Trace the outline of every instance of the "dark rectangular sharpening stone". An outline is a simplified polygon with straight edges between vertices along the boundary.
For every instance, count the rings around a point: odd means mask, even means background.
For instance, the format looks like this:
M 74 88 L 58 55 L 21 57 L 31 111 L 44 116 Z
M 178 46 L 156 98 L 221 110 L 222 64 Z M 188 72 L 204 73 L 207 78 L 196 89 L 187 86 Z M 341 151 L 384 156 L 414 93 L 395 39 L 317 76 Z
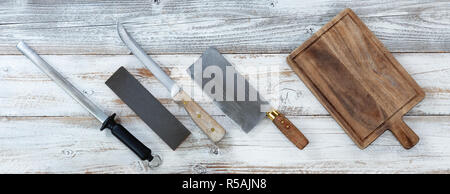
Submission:
M 138 115 L 158 136 L 174 150 L 190 135 L 190 131 L 185 128 L 182 123 L 163 106 L 145 87 L 140 84 L 138 80 L 131 75 L 124 67 L 120 67 L 105 83 L 114 93 Z

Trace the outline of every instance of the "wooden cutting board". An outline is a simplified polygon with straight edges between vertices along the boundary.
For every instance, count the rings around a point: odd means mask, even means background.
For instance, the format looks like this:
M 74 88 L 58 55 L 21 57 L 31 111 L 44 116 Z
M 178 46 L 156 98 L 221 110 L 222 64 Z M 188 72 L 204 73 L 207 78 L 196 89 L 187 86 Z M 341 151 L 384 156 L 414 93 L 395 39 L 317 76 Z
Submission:
M 408 149 L 412 147 L 419 141 L 419 137 L 403 122 L 402 117 L 413 107 L 425 97 L 424 92 L 392 55 L 358 17 L 351 9 L 345 9 L 318 31 L 308 40 L 288 56 L 287 60 L 289 65 L 308 87 L 346 132 L 361 149 L 365 148 L 386 130 L 392 131 L 395 136 L 404 148 Z

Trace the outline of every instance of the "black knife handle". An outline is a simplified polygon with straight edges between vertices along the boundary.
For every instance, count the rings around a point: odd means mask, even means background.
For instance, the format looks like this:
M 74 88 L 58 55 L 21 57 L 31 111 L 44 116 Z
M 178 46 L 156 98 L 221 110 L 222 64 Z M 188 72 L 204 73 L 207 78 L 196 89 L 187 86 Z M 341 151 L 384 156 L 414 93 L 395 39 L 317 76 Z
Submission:
M 106 128 L 110 129 L 113 135 L 116 137 L 129 148 L 142 160 L 148 160 L 149 162 L 153 160 L 154 156 L 153 158 L 151 151 L 152 150 L 147 147 L 135 137 L 125 128 L 114 120 L 114 117 L 117 115 L 114 113 L 104 121 L 102 125 L 101 130 L 103 130 Z

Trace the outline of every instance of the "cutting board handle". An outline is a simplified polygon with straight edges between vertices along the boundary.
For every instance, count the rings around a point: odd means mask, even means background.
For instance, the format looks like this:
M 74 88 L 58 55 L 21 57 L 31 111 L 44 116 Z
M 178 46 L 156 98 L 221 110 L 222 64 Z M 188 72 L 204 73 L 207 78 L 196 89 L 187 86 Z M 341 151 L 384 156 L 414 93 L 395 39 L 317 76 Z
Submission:
M 409 149 L 411 148 L 418 143 L 419 139 L 419 138 L 413 130 L 400 118 L 393 121 L 390 125 L 390 130 L 405 149 Z
M 294 144 L 297 148 L 302 149 L 309 143 L 308 139 L 304 136 L 302 132 L 288 119 L 282 114 L 277 111 L 273 110 L 275 111 L 268 112 L 267 115 L 282 133 Z

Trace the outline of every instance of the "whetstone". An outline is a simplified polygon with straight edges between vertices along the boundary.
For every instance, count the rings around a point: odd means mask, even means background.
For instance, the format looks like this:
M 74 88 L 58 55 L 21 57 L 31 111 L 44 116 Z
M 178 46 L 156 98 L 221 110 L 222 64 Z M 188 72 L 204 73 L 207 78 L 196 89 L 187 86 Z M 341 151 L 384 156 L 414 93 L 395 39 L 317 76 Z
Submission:
M 123 67 L 120 67 L 105 83 L 114 93 L 138 115 L 161 139 L 174 150 L 188 137 L 190 133 L 178 119 L 172 114 L 135 78 Z

